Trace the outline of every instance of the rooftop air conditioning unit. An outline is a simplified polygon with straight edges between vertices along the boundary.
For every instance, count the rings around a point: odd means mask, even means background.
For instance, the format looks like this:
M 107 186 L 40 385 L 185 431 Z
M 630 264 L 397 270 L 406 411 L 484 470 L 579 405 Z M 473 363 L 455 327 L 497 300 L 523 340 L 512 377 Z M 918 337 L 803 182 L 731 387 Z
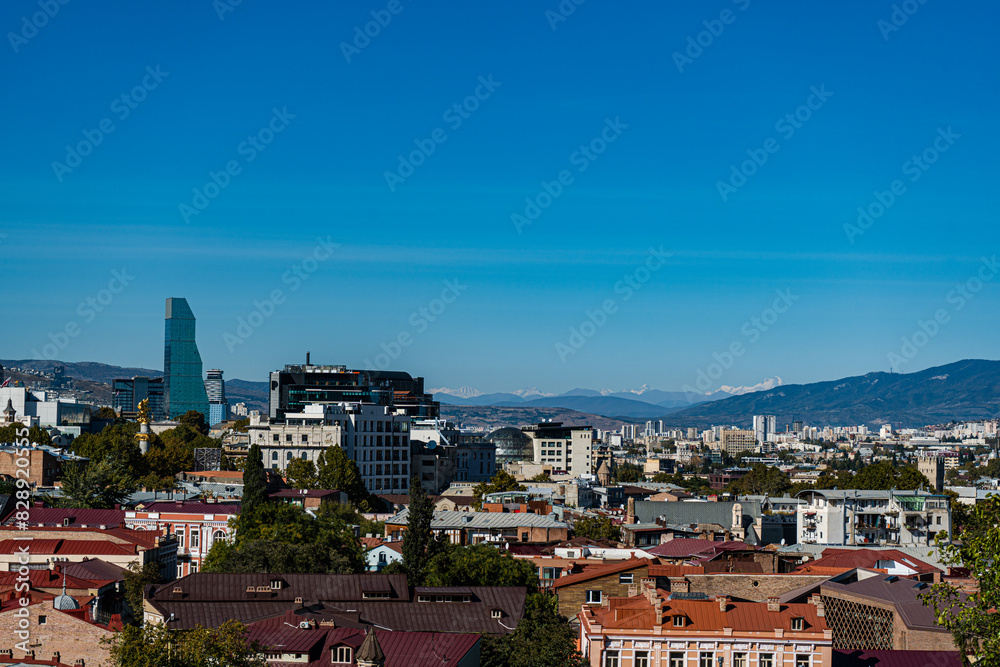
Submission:
M 298 627 L 301 629 L 308 629 L 311 627 L 309 622 L 307 621 L 302 621 L 304 622 L 300 622 Z

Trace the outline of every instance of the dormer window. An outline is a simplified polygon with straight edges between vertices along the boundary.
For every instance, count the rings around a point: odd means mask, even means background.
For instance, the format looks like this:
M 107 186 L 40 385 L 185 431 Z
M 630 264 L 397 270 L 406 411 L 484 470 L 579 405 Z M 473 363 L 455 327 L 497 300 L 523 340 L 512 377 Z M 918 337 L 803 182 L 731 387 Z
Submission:
M 353 652 L 350 646 L 337 646 L 332 649 L 332 655 L 331 657 L 334 664 L 353 664 Z
M 270 582 L 270 588 L 273 590 L 278 590 L 282 589 L 282 584 L 283 582 L 279 579 L 272 579 Z
M 677 616 L 673 616 L 673 627 L 685 627 L 686 623 L 685 622 L 685 617 L 680 615 L 675 615 Z
M 502 618 L 503 612 L 499 609 L 493 609 L 491 612 L 491 617 L 494 619 L 498 619 Z
M 796 617 L 791 620 L 791 631 L 802 631 L 804 628 L 804 618 L 800 617 Z

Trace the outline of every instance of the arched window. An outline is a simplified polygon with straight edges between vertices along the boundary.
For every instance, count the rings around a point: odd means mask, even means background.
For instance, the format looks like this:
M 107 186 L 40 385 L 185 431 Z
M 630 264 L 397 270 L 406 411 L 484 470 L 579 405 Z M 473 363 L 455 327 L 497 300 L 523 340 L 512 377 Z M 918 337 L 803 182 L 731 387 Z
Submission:
M 213 542 L 218 541 L 227 541 L 227 534 L 222 530 L 215 530 L 213 534 Z
M 272 452 L 272 461 L 277 461 L 278 459 L 278 454 L 275 450 L 275 452 Z

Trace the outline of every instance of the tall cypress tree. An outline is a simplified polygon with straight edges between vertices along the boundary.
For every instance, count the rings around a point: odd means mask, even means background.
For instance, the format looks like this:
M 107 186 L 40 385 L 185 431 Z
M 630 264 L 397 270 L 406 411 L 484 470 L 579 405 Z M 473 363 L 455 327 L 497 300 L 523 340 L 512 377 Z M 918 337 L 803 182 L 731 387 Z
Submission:
M 410 585 L 422 585 L 425 579 L 429 556 L 427 549 L 431 540 L 431 522 L 433 511 L 433 505 L 422 486 L 418 477 L 414 476 L 411 480 L 409 491 L 408 522 L 406 531 L 404 535 L 402 548 L 403 562 L 410 576 Z
M 241 514 L 250 515 L 267 500 L 266 480 L 261 449 L 258 444 L 252 444 L 249 450 L 244 467 L 243 476 L 244 488 L 242 498 Z

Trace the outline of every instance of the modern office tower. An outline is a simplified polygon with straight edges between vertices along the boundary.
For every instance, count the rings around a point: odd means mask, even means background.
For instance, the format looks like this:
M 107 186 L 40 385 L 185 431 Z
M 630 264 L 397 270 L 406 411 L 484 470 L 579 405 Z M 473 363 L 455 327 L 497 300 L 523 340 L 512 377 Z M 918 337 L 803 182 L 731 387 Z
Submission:
M 209 403 L 209 409 L 208 422 L 210 426 L 214 426 L 229 418 L 229 405 L 225 393 L 225 386 L 223 376 L 223 371 L 219 369 L 211 369 L 206 372 L 205 388 Z
M 113 380 L 113 409 L 124 416 L 133 418 L 138 412 L 138 407 L 141 401 L 148 399 L 151 413 L 154 420 L 162 420 L 166 418 L 165 405 L 165 390 L 163 377 L 153 379 L 138 376 L 130 379 L 124 378 Z
M 369 370 L 350 370 L 343 366 L 311 365 L 307 354 L 306 365 L 286 365 L 284 370 L 270 372 L 269 418 L 271 422 L 284 422 L 286 413 L 302 413 L 306 405 L 315 404 L 358 403 L 401 408 L 410 418 L 433 419 L 439 416 L 440 406 L 431 395 L 424 392 L 424 379 L 420 377 L 415 378 L 404 372 Z
M 792 427 L 792 431 L 797 434 L 801 433 L 803 429 L 803 422 L 800 420 L 793 420 Z
M 196 342 L 196 320 L 185 298 L 166 298 L 164 365 L 165 409 L 168 419 L 174 419 L 193 409 L 208 417 L 209 413 L 207 396 L 203 376 L 203 366 Z

